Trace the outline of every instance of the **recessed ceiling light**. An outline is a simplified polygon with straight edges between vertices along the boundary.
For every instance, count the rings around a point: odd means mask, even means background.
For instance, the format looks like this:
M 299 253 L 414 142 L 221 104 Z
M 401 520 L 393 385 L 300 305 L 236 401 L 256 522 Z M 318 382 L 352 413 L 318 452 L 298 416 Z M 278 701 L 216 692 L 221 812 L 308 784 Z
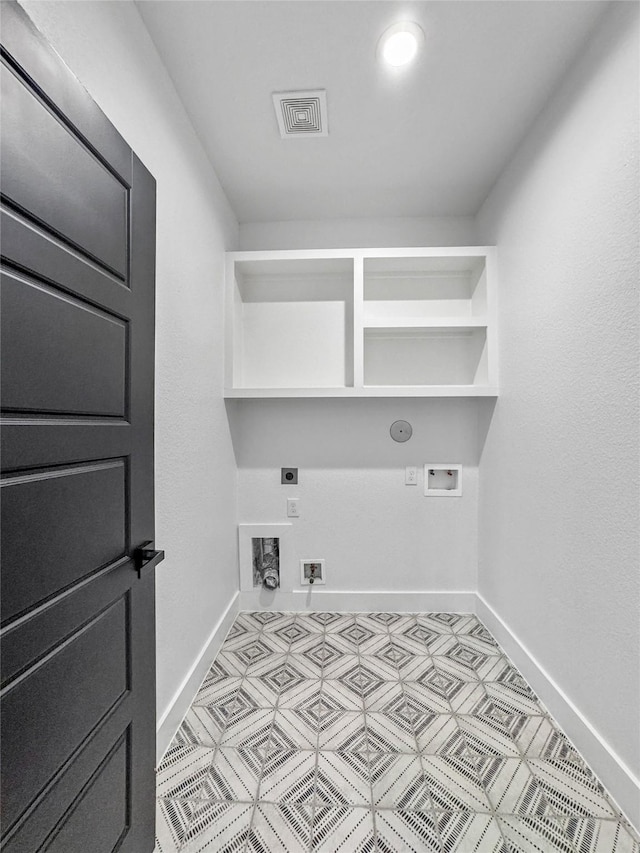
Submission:
M 386 30 L 381 37 L 378 46 L 378 54 L 385 63 L 394 67 L 406 65 L 414 59 L 420 45 L 424 39 L 424 34 L 421 28 L 414 22 L 403 21 L 393 25 Z

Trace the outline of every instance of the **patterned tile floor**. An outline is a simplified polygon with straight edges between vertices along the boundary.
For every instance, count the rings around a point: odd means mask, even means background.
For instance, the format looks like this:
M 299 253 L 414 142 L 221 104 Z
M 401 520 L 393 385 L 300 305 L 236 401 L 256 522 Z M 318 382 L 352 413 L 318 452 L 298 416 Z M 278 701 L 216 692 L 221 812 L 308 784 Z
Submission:
M 605 791 L 483 625 L 472 614 L 364 614 L 256 612 L 239 615 L 157 773 L 157 853 L 305 853 L 397 853 L 401 851 L 445 853 L 640 853 L 639 841 Z

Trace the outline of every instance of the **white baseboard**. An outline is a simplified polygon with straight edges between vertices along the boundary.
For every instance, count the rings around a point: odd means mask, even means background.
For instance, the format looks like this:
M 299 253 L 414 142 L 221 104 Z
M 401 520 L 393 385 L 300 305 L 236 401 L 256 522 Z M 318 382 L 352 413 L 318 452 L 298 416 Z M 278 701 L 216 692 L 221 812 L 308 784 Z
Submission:
M 190 706 L 200 686 L 220 649 L 227 634 L 239 610 L 239 594 L 236 593 L 215 626 L 167 707 L 157 721 L 156 732 L 156 762 L 160 762 Z
M 279 590 L 271 591 L 260 589 L 240 592 L 239 610 L 326 611 L 346 612 L 373 611 L 410 612 L 475 612 L 476 600 L 475 593 L 470 591 L 346 591 L 324 590 L 318 587 L 310 587 L 303 590 L 287 591 Z
M 629 820 L 636 828 L 640 828 L 640 782 L 624 762 L 607 743 L 500 616 L 496 612 L 481 594 L 477 593 L 476 613 L 520 671 L 565 733 L 584 757 Z

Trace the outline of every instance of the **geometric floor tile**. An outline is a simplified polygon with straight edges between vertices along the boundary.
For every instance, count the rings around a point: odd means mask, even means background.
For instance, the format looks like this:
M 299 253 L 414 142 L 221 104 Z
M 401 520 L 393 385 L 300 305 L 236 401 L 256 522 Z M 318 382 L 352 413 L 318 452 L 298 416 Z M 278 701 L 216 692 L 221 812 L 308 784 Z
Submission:
M 383 714 L 366 712 L 365 717 L 369 750 L 380 752 L 401 752 L 416 753 L 416 740 L 411 723 L 400 717 L 394 717 Z
M 241 692 L 244 696 L 245 708 L 274 708 L 278 701 L 280 693 L 280 688 L 264 681 L 260 678 L 254 677 L 245 677 L 241 682 L 238 692 Z
M 521 757 L 515 743 L 505 728 L 493 719 L 468 715 L 458 715 L 456 718 L 471 753 L 482 756 L 487 755 Z
M 279 853 L 290 853 L 290 851 L 303 851 L 308 848 L 311 835 L 312 807 L 298 804 L 274 804 L 260 803 L 257 807 L 252 822 L 247 849 L 253 853 Z
M 567 816 L 613 818 L 616 814 L 604 794 L 602 787 L 588 769 L 570 762 L 530 759 L 528 763 L 534 776 L 543 790 L 554 814 Z
M 204 801 L 197 806 L 191 823 L 187 832 L 187 844 L 180 849 L 180 853 L 209 853 L 214 850 L 235 853 L 243 850 L 249 833 L 250 823 L 254 806 L 235 803 L 225 803 Z
M 413 725 L 419 750 L 423 755 L 467 755 L 467 745 L 461 730 L 455 717 L 447 714 L 417 716 L 413 721 Z
M 508 846 L 509 853 L 575 853 L 573 846 L 560 823 L 552 818 L 543 818 L 508 816 L 498 815 L 497 820 Z
M 530 758 L 555 759 L 573 762 L 579 764 L 583 763 L 579 755 L 568 740 L 547 717 L 534 716 L 517 717 L 509 728 L 514 741 L 525 757 Z
M 156 853 L 175 853 L 185 841 L 187 829 L 194 813 L 198 800 L 180 800 L 156 799 Z
M 183 734 L 188 737 L 190 742 L 212 747 L 218 746 L 226 724 L 225 716 L 216 713 L 216 709 L 205 706 L 194 706 L 189 709 L 181 727 Z
M 314 799 L 317 756 L 316 751 L 306 750 L 284 751 L 277 750 L 268 753 L 263 767 L 259 793 L 259 802 L 268 802 L 280 804 L 295 803 L 311 805 Z
M 212 800 L 243 802 L 254 802 L 256 799 L 264 757 L 249 750 L 220 747 L 205 779 L 202 789 L 202 796 L 207 799 Z
M 485 690 L 496 706 L 512 713 L 530 715 L 542 714 L 543 712 L 534 694 L 530 691 L 523 691 L 516 687 L 506 683 L 492 682 L 485 682 Z
M 377 808 L 389 808 L 401 810 L 422 810 L 430 807 L 430 799 L 420 759 L 412 755 L 399 753 L 390 754 L 372 753 L 370 759 L 373 806 Z
M 327 697 L 327 701 L 334 704 L 335 707 L 344 711 L 362 711 L 364 707 L 362 696 L 359 692 L 354 692 L 339 680 L 328 679 L 322 681 L 322 694 Z
M 360 654 L 360 664 L 371 672 L 374 672 L 377 677 L 384 681 L 397 682 L 400 676 L 394 660 L 389 660 L 389 655 L 395 656 L 395 651 L 386 649 L 385 654 L 388 655 L 384 659 L 376 655 Z
M 476 646 L 481 649 L 497 648 L 498 644 L 490 633 L 477 619 L 474 623 L 471 623 L 456 633 L 464 636 L 466 642 Z
M 434 809 L 444 811 L 466 811 L 489 812 L 491 808 L 474 764 L 470 759 L 446 756 L 423 756 L 422 761 L 427 787 L 432 800 Z
M 478 774 L 492 807 L 497 813 L 527 815 L 541 817 L 547 816 L 552 812 L 542 790 L 526 763 L 520 759 L 496 757 L 481 757 L 476 763 Z
M 420 853 L 441 853 L 442 848 L 437 827 L 436 816 L 429 812 L 423 811 L 376 810 L 374 812 L 378 850 L 383 851 L 420 851 Z
M 489 715 L 490 711 L 496 711 L 495 707 L 487 695 L 484 683 L 476 681 L 466 681 L 462 687 L 450 700 L 451 709 L 455 714 L 473 715 L 477 716 L 482 715 Z
M 423 713 L 428 713 L 451 714 L 451 706 L 447 697 L 442 695 L 441 691 L 435 689 L 429 684 L 420 683 L 416 681 L 407 681 L 403 683 L 404 692 L 408 701 L 412 701 L 415 707 L 421 709 Z M 462 688 L 463 682 L 456 682 Z
M 640 844 L 634 840 L 622 823 L 615 820 L 608 820 L 592 818 L 559 818 L 558 822 L 562 825 L 566 834 L 573 844 L 577 853 L 640 853 Z
M 398 640 L 404 647 L 412 650 L 414 654 L 421 655 L 428 653 L 434 653 L 444 640 L 442 633 L 420 624 L 416 621 L 413 621 L 402 629 L 400 633 L 396 635 Z
M 481 814 L 474 812 L 443 812 L 437 814 L 436 819 L 444 850 L 448 853 L 510 853 L 504 840 L 497 820 L 489 814 Z
M 639 840 L 588 766 L 538 700 L 533 691 L 477 617 L 470 614 L 330 613 L 284 613 L 267 611 L 239 614 L 158 768 L 155 853 L 428 853 L 640 853 Z
M 318 741 L 318 749 L 324 751 L 331 750 L 345 752 L 361 752 L 369 750 L 364 713 L 360 712 L 344 712 L 340 714 L 334 714 L 320 726 Z
M 206 677 L 194 701 L 194 704 L 206 705 L 207 704 L 217 704 L 228 700 L 239 688 L 242 681 L 242 677 L 238 675 L 233 676 L 213 677 Z
M 287 688 L 280 691 L 277 704 L 279 709 L 291 709 L 308 708 L 320 700 L 321 685 L 322 683 L 319 678 L 306 678 L 289 685 Z
M 187 799 L 197 797 L 203 781 L 214 758 L 215 748 L 196 745 L 182 745 L 173 743 L 167 752 L 157 770 L 156 783 L 156 796 L 173 799 Z
M 369 712 L 393 713 L 400 705 L 404 711 L 406 704 L 406 698 L 404 688 L 401 682 L 397 681 L 383 681 L 379 687 L 369 695 L 364 697 L 364 707 Z
M 268 742 L 275 714 L 274 709 L 264 708 L 251 709 L 241 713 L 232 718 L 228 723 L 221 741 L 221 745 L 226 747 L 251 748 L 260 746 L 266 749 Z
M 271 734 L 270 748 L 276 747 L 287 749 L 315 749 L 317 745 L 318 735 L 316 719 L 293 709 L 278 709 L 276 711 Z
M 312 851 L 324 853 L 375 853 L 376 849 L 374 832 L 373 813 L 371 809 L 362 807 L 319 806 L 314 809 L 312 829 Z
M 368 758 L 365 753 L 318 752 L 318 756 L 316 784 L 316 804 L 329 805 L 364 805 L 369 806 L 371 802 L 371 787 Z

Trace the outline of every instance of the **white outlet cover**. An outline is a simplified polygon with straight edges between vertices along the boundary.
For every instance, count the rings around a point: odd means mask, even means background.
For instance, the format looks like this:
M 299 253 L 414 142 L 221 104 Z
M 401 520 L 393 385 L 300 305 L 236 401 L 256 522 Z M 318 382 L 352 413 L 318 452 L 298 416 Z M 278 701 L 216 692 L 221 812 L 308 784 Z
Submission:
M 418 481 L 418 470 L 417 466 L 407 466 L 405 469 L 405 485 L 417 485 Z
M 458 497 L 462 496 L 462 464 L 432 463 L 425 463 L 424 468 L 424 492 L 425 496 L 444 497 Z M 445 472 L 456 472 L 456 488 L 443 489 L 430 487 L 430 482 L 433 482 L 434 476 L 429 474 L 430 470 L 438 473 Z
M 326 581 L 325 570 L 325 559 L 306 559 L 300 560 L 300 581 L 301 585 L 306 586 L 325 585 Z M 308 579 L 305 574 L 305 568 L 311 565 L 313 564 L 319 567 L 319 573 L 316 577 L 313 585 L 310 584 Z

